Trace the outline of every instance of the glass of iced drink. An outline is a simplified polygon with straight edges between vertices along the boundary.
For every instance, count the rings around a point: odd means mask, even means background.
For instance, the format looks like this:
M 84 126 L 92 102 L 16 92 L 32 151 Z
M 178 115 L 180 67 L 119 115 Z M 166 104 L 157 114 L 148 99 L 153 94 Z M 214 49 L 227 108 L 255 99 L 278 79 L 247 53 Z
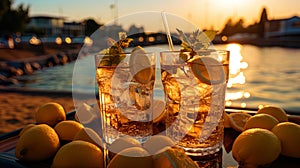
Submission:
M 166 126 L 166 134 L 176 142 L 178 146 L 184 149 L 188 155 L 197 156 L 206 156 L 217 152 L 222 148 L 224 130 L 223 121 L 223 116 L 225 105 L 225 99 L 226 83 L 228 79 L 229 63 L 229 52 L 218 50 L 208 49 L 194 52 L 168 51 L 160 53 L 161 73 L 163 83 L 166 96 L 166 118 L 165 122 Z
M 98 84 L 100 113 L 102 120 L 102 126 L 103 138 L 106 144 L 110 144 L 117 139 L 124 136 L 129 136 L 138 140 L 142 143 L 149 137 L 152 135 L 152 105 L 151 107 L 154 78 L 155 53 L 147 53 L 143 50 L 136 49 L 130 53 L 106 54 L 98 54 L 95 56 L 96 68 L 96 79 Z

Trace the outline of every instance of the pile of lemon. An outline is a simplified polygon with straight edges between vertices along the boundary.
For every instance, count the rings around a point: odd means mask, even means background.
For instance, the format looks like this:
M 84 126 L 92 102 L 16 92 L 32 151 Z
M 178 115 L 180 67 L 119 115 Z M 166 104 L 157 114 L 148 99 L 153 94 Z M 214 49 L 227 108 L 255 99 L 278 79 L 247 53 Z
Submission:
M 102 168 L 106 164 L 108 168 L 143 167 L 154 167 L 158 168 L 163 167 L 198 167 L 196 163 L 191 158 L 187 156 L 183 150 L 174 147 L 174 142 L 168 137 L 160 135 L 153 136 L 144 143 L 142 144 L 136 139 L 129 137 L 123 137 L 116 140 L 108 147 L 108 152 L 104 152 L 102 146 L 103 146 L 102 141 L 98 134 L 92 129 L 84 126 L 75 120 L 66 120 L 66 114 L 62 105 L 54 102 L 50 102 L 45 104 L 38 109 L 35 114 L 36 124 L 27 124 L 22 130 L 16 146 L 15 153 L 16 157 L 21 161 L 26 162 L 37 162 L 46 161 L 47 163 L 51 163 L 51 168 L 72 167 L 97 167 Z M 105 158 L 110 158 L 109 164 Z
M 259 109 L 255 115 L 251 115 L 247 113 L 240 112 L 236 113 L 225 114 L 224 126 L 228 128 L 230 127 L 241 133 L 239 135 L 235 140 L 232 147 L 232 154 L 234 159 L 238 162 L 240 166 L 249 167 L 256 167 L 269 164 L 278 158 L 280 154 L 290 157 L 296 158 L 300 158 L 300 125 L 288 121 L 288 117 L 285 111 L 281 107 L 267 105 Z
M 72 120 L 66 120 L 66 114 L 62 105 L 54 102 L 50 102 L 39 107 L 35 114 L 36 124 L 28 124 L 21 130 L 15 150 L 15 154 L 18 159 L 25 162 L 34 162 L 47 161 L 51 160 L 53 168 L 56 167 L 103 167 L 103 153 L 100 148 L 101 140 L 95 131 L 89 128 L 85 127 L 79 122 Z
M 137 140 L 131 137 L 122 137 L 117 139 L 108 147 L 109 151 L 109 158 L 111 159 L 107 167 L 110 168 L 138 168 L 142 167 L 147 168 L 166 168 L 166 167 L 170 168 L 181 167 L 198 168 L 198 165 L 189 157 L 185 154 L 184 150 L 174 147 L 175 143 L 169 137 L 161 135 L 155 135 L 150 137 L 146 142 L 142 144 Z

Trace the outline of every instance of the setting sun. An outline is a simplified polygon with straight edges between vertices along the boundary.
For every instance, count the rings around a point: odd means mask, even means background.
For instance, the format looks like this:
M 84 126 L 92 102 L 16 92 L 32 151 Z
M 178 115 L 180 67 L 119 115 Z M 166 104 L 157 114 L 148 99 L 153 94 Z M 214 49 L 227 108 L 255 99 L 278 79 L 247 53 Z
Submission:
M 243 18 L 246 26 L 258 21 L 263 6 L 267 8 L 271 19 L 289 17 L 296 15 L 300 15 L 299 7 L 300 5 L 300 1 L 294 0 L 279 1 L 269 0 L 191 0 L 187 1 L 177 0 L 171 0 L 159 1 L 161 0 L 144 1 L 128 0 L 124 1 L 116 0 L 102 1 L 88 0 L 84 2 L 84 7 L 82 7 L 83 4 L 79 2 L 74 3 L 72 0 L 58 1 L 60 0 L 44 1 L 16 0 L 16 4 L 24 3 L 25 5 L 30 4 L 30 15 L 47 14 L 57 16 L 63 16 L 71 21 L 75 20 L 77 21 L 86 18 L 93 18 L 102 23 L 108 22 L 112 20 L 116 17 L 119 17 L 130 14 L 143 11 L 163 11 L 173 13 L 187 19 L 201 28 L 209 28 L 213 27 L 217 30 L 221 30 L 226 22 L 229 18 L 238 19 Z M 114 4 L 114 8 L 109 7 Z M 69 8 L 64 8 L 66 6 Z

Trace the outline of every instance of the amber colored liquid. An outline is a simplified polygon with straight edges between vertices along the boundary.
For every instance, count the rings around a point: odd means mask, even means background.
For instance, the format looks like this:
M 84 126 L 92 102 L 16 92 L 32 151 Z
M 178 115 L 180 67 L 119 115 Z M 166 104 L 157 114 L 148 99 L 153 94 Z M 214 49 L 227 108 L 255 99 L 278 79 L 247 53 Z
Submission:
M 167 99 L 168 111 L 167 124 L 167 135 L 177 142 L 178 146 L 184 148 L 187 154 L 198 156 L 212 154 L 220 150 L 223 140 L 223 134 L 224 130 L 223 123 L 223 117 L 226 83 L 224 82 L 213 86 L 200 81 L 193 74 L 189 68 L 182 68 L 182 64 L 181 66 L 163 67 L 166 69 L 172 69 L 162 74 L 164 86 L 168 94 Z M 228 79 L 229 64 L 223 66 L 224 72 L 226 79 Z
M 222 83 L 214 86 L 204 83 L 197 79 L 189 68 L 182 68 L 181 64 L 162 67 L 162 80 L 166 95 L 166 119 L 157 123 L 153 123 L 146 119 L 148 114 L 137 112 L 137 110 L 143 110 L 148 108 L 151 96 L 151 91 L 153 88 L 153 82 L 148 86 L 141 85 L 134 81 L 134 79 L 130 81 L 129 92 L 130 105 L 122 105 L 122 101 L 117 99 L 122 96 L 122 87 L 112 86 L 114 73 L 115 67 L 98 67 L 96 74 L 99 88 L 100 106 L 101 114 L 103 121 L 104 136 L 107 143 L 111 143 L 116 139 L 125 135 L 134 136 L 142 142 L 146 140 L 149 136 L 166 130 L 166 135 L 175 141 L 180 147 L 184 148 L 187 154 L 199 156 L 211 154 L 219 151 L 222 145 L 224 131 L 223 122 L 224 102 L 226 83 Z M 126 83 L 129 77 L 125 75 L 127 71 L 125 67 L 121 76 L 114 76 L 121 83 Z M 222 66 L 227 80 L 228 78 L 228 64 Z M 117 93 L 112 94 L 112 90 Z M 126 114 L 124 116 L 124 110 L 126 110 Z
M 134 137 L 142 142 L 149 136 L 152 135 L 152 125 L 151 116 L 145 111 L 149 105 L 151 94 L 152 85 L 151 83 L 147 85 L 138 83 L 133 79 L 129 81 L 127 80 L 130 78 L 129 71 L 129 67 L 119 68 L 117 74 L 115 67 L 104 66 L 97 68 L 96 75 L 99 91 L 100 110 L 103 123 L 102 122 L 102 127 L 105 140 L 109 144 L 119 137 L 127 135 Z

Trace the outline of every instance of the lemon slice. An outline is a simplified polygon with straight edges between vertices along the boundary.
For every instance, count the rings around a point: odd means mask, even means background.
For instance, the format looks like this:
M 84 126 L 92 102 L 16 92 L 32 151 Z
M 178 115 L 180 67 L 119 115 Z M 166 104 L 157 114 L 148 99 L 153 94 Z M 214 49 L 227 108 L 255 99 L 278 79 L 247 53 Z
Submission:
M 225 112 L 224 115 L 224 128 L 231 128 L 229 116 L 229 114 Z
M 153 122 L 156 123 L 162 121 L 165 117 L 165 102 L 161 100 L 155 100 L 154 98 L 153 103 Z
M 231 113 L 228 115 L 231 127 L 235 130 L 239 132 L 243 132 L 244 131 L 244 127 L 247 121 L 251 116 L 250 114 L 243 112 L 238 112 L 236 113 Z
M 152 77 L 153 73 L 153 68 L 151 67 L 151 63 L 149 59 L 146 55 L 146 51 L 142 48 L 139 46 L 137 47 L 135 47 L 132 51 L 129 62 L 130 66 L 130 70 L 133 75 L 135 80 L 142 84 L 146 84 L 149 83 Z
M 226 79 L 225 78 L 224 70 L 221 63 L 219 62 L 215 59 L 210 57 L 205 56 L 201 56 L 195 58 L 190 61 L 189 62 L 189 63 L 194 74 L 200 81 L 210 85 L 213 84 L 219 84 L 225 82 Z

